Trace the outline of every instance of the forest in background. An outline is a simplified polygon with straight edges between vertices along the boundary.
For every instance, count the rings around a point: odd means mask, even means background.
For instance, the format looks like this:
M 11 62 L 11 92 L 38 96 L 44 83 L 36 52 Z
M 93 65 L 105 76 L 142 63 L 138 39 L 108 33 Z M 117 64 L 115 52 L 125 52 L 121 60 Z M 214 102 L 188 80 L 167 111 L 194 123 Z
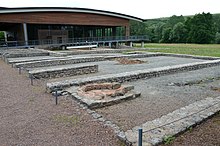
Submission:
M 148 35 L 150 39 L 150 42 L 155 43 L 186 43 L 207 44 L 220 44 L 220 14 L 200 13 L 202 14 L 197 14 L 193 16 L 178 16 L 174 15 L 170 17 L 166 18 L 153 19 L 147 20 L 143 23 L 135 21 L 131 21 L 130 30 L 131 28 L 131 35 Z

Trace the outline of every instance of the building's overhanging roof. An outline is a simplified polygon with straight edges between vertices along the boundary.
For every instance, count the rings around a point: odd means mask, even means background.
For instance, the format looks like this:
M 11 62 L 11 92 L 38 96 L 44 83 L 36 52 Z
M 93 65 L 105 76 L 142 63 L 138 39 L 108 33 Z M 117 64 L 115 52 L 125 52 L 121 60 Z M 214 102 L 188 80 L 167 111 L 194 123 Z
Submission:
M 144 20 L 140 18 L 124 14 L 113 12 L 101 10 L 90 9 L 84 8 L 77 8 L 59 7 L 28 7 L 10 8 L 0 7 L 0 14 L 17 13 L 23 13 L 40 12 L 57 12 L 80 13 L 89 13 L 94 14 L 105 15 L 115 17 L 131 20 L 140 21 L 138 22 L 143 22 Z

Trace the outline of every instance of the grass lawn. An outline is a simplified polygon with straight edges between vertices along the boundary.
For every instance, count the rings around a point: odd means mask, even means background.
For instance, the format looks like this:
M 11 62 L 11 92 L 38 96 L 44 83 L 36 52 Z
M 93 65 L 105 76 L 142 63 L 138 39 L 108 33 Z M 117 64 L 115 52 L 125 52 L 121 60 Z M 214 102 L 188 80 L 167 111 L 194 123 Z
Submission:
M 149 50 L 149 52 L 160 52 L 169 53 L 186 54 L 196 55 L 205 56 L 209 56 L 220 57 L 220 44 L 165 44 L 147 43 L 149 44 L 145 44 L 145 48 L 157 48 L 159 49 Z M 136 43 L 136 47 L 138 47 L 141 45 L 137 44 Z

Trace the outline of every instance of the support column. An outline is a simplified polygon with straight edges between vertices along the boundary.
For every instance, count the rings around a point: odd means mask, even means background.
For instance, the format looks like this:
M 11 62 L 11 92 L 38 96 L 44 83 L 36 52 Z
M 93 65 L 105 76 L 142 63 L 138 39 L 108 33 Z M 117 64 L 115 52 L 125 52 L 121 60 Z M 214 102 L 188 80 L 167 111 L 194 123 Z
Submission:
M 125 35 L 126 37 L 130 36 L 130 28 L 128 24 L 126 27 L 125 25 Z
M 93 28 L 93 37 L 97 37 L 96 30 L 96 28 Z
M 119 48 L 119 44 L 120 43 L 116 42 L 116 48 Z
M 102 28 L 102 37 L 105 37 L 105 28 Z
M 109 42 L 109 47 L 112 48 L 112 44 L 113 43 Z
M 28 39 L 27 28 L 27 24 L 25 23 L 23 23 L 23 30 L 24 36 L 25 46 L 28 46 Z
M 133 43 L 131 41 L 130 43 L 130 47 L 133 47 Z
M 112 30 L 112 36 L 116 36 L 116 27 L 113 27 Z
M 116 40 L 116 27 L 112 27 L 112 35 L 114 40 Z
M 8 32 L 4 31 L 5 42 L 7 42 L 7 33 Z
M 144 48 L 144 41 L 142 41 L 141 44 L 141 48 Z

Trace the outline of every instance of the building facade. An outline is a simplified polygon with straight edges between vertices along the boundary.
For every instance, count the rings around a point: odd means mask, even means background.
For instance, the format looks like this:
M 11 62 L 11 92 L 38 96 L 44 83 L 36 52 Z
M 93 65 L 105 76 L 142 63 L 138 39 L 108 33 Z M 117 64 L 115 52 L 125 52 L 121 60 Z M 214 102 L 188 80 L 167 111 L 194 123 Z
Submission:
M 81 38 L 107 37 L 110 36 L 129 36 L 130 32 L 129 21 L 133 20 L 142 22 L 143 20 L 139 18 L 123 14 L 105 11 L 89 9 L 76 8 L 42 7 L 35 7 L 30 8 L 0 8 L 0 31 L 5 31 L 6 42 L 18 42 L 27 44 L 31 41 L 37 41 L 39 42 L 43 40 L 54 41 L 57 43 L 62 43 L 68 39 Z

